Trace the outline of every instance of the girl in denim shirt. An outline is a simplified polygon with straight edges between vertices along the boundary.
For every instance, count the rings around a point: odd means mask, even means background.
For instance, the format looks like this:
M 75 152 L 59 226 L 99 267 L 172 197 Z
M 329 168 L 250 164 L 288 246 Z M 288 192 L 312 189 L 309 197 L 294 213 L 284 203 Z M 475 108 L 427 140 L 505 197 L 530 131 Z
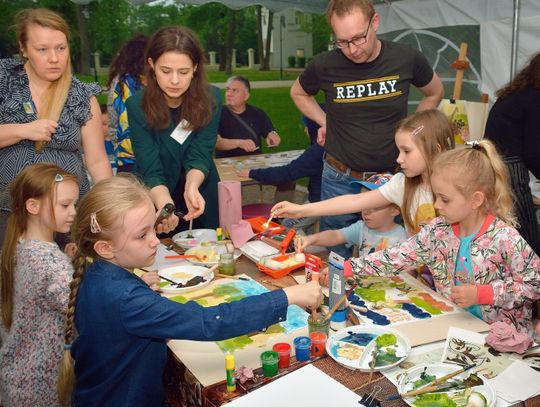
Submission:
M 59 387 L 62 401 L 69 403 L 71 396 L 71 386 L 76 383 L 72 400 L 76 406 L 162 406 L 164 402 L 162 376 L 167 356 L 166 339 L 183 339 L 212 341 L 225 339 L 260 330 L 285 319 L 288 305 L 293 303 L 302 306 L 319 304 L 321 292 L 317 283 L 290 287 L 246 298 L 238 301 L 205 308 L 193 301 L 183 304 L 176 303 L 154 292 L 132 272 L 134 268 L 153 264 L 159 242 L 155 233 L 156 211 L 146 188 L 129 176 L 118 176 L 97 184 L 81 201 L 72 231 L 72 236 L 78 250 L 73 261 L 75 269 L 71 286 L 65 328 L 65 350 L 60 372 Z

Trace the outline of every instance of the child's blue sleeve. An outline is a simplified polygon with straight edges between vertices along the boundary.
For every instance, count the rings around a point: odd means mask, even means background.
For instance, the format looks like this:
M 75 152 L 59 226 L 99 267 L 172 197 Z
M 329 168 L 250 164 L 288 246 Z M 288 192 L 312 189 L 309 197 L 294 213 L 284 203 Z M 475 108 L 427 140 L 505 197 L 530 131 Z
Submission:
M 363 228 L 364 222 L 360 220 L 344 228 L 340 229 L 340 233 L 341 232 L 345 238 L 347 247 L 352 247 L 350 246 L 356 245 L 360 246 L 363 239 Z

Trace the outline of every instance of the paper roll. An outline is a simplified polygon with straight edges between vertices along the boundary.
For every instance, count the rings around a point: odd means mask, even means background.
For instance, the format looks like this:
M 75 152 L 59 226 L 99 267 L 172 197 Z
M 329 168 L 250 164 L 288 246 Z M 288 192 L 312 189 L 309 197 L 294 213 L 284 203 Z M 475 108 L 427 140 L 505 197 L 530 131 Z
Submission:
M 242 216 L 242 200 L 241 183 L 238 181 L 222 181 L 218 183 L 218 194 L 219 216 L 220 227 L 229 235 L 231 230 L 231 225 L 240 223 Z

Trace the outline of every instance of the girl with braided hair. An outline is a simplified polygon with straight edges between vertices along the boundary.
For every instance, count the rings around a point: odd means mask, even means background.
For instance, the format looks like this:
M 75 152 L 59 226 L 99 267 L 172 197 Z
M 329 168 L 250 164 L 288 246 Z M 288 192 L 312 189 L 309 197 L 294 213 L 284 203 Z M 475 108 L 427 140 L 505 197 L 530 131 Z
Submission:
M 164 402 L 162 377 L 167 355 L 166 339 L 180 339 L 213 341 L 225 339 L 260 330 L 285 319 L 288 305 L 314 306 L 321 301 L 321 290 L 317 282 L 293 286 L 232 302 L 205 308 L 193 301 L 182 304 L 170 300 L 153 291 L 132 272 L 134 268 L 153 264 L 159 242 L 155 233 L 156 212 L 148 190 L 130 174 L 126 173 L 100 182 L 81 200 L 72 230 L 72 237 L 78 249 L 73 261 L 75 271 L 71 285 L 65 325 L 65 350 L 60 369 L 59 390 L 61 400 L 67 404 L 71 401 L 78 406 L 162 406 Z
M 60 249 L 54 240 L 55 232 L 68 233 L 75 216 L 75 204 L 79 196 L 79 181 L 76 176 L 52 164 L 40 163 L 26 167 L 14 180 L 10 188 L 12 207 L 8 220 L 0 261 L 0 306 L 1 310 L 0 333 L 0 398 L 4 406 L 59 406 L 56 385 L 58 365 L 62 355 L 62 340 L 64 311 L 68 301 L 68 287 L 73 270 L 70 260 Z

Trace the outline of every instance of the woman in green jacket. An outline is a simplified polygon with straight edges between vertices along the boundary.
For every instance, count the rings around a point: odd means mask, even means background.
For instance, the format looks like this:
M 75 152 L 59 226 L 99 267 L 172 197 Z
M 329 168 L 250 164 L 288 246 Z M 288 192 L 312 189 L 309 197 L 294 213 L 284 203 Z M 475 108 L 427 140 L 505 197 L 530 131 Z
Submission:
M 158 30 L 151 38 L 146 53 L 146 70 L 147 86 L 127 100 L 126 104 L 133 148 L 136 159 L 135 172 L 141 176 L 150 189 L 150 193 L 157 210 L 173 202 L 177 208 L 186 212 L 185 221 L 194 220 L 194 227 L 213 228 L 218 226 L 217 184 L 219 177 L 213 159 L 221 108 L 221 98 L 218 89 L 209 86 L 204 71 L 204 55 L 201 45 L 193 32 L 183 27 L 166 27 Z M 179 219 L 175 214 L 161 222 L 157 229 L 158 233 L 172 231 L 178 227 Z

